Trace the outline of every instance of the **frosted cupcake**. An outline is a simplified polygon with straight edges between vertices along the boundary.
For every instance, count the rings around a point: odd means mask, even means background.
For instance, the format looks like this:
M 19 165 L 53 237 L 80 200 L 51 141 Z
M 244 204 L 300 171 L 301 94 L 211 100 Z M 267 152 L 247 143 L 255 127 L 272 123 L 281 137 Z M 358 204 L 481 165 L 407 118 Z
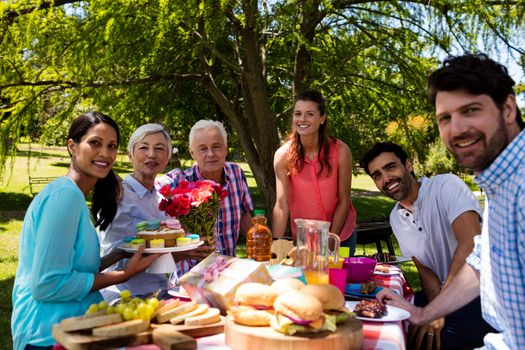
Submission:
M 137 249 L 142 245 L 146 246 L 146 241 L 144 239 L 140 239 L 136 238 L 138 239 L 134 239 L 130 242 L 131 248 Z
M 183 246 L 187 246 L 192 244 L 191 242 L 191 238 L 185 237 L 178 237 L 176 240 L 176 242 L 177 246 L 181 247 Z
M 198 244 L 200 241 L 200 236 L 197 234 L 188 234 L 186 237 L 191 239 L 191 244 Z
M 128 248 L 131 247 L 131 243 L 135 238 L 136 237 L 124 237 L 122 241 L 122 247 Z
M 149 244 L 150 248 L 163 248 L 165 247 L 165 243 L 164 239 L 160 239 L 154 239 L 149 241 Z

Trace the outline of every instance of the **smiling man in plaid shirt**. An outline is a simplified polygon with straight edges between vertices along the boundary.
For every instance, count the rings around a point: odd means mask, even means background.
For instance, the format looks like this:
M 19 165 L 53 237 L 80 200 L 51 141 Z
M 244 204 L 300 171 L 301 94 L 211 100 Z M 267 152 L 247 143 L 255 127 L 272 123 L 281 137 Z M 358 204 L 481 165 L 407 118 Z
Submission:
M 228 152 L 227 143 L 227 135 L 222 123 L 210 120 L 200 120 L 192 127 L 189 137 L 189 151 L 196 164 L 187 170 L 175 169 L 157 179 L 156 184 L 157 189 L 167 184 L 176 187 L 183 180 L 189 181 L 206 180 L 211 180 L 219 184 L 228 191 L 228 196 L 222 200 L 215 226 L 217 235 L 216 244 L 216 250 L 225 255 L 234 256 L 238 238 L 240 233 L 245 234 L 252 225 L 250 212 L 253 210 L 253 206 L 244 172 L 237 164 L 226 162 L 226 156 Z M 178 264 L 179 270 L 179 275 L 188 271 L 198 261 L 194 260 L 184 260 Z
M 377 296 L 389 304 L 403 307 L 411 312 L 410 322 L 421 324 L 450 313 L 480 295 L 483 318 L 501 333 L 488 333 L 484 339 L 486 349 L 525 349 L 525 138 L 524 123 L 517 105 L 513 88 L 514 82 L 509 76 L 505 67 L 491 60 L 486 55 L 466 55 L 445 60 L 443 67 L 431 74 L 428 82 L 430 98 L 436 109 L 436 118 L 442 140 L 461 165 L 474 171 L 476 175 L 476 181 L 486 192 L 482 234 L 476 237 L 474 250 L 463 267 L 449 286 L 430 304 L 423 309 L 408 304 L 387 290 Z

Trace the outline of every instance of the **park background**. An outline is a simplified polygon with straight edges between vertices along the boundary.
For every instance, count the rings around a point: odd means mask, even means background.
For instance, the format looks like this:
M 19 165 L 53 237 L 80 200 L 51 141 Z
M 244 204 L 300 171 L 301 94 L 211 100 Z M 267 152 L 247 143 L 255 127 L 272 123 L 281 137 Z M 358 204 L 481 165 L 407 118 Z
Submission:
M 121 154 L 115 170 L 123 176 L 131 170 L 124 153 L 128 137 L 137 126 L 149 122 L 162 123 L 169 130 L 184 166 L 190 165 L 187 149 L 189 130 L 195 121 L 203 118 L 223 121 L 229 133 L 229 160 L 240 162 L 247 173 L 257 206 L 270 213 L 275 199 L 275 182 L 272 165 L 274 152 L 289 132 L 293 95 L 308 88 L 320 89 L 327 98 L 329 133 L 350 145 L 353 155 L 353 197 L 360 223 L 387 219 L 392 202 L 379 194 L 370 180 L 359 168 L 359 158 L 377 140 L 392 140 L 405 147 L 414 159 L 418 176 L 447 172 L 459 174 L 475 189 L 471 175 L 460 169 L 440 141 L 431 106 L 425 96 L 425 79 L 447 55 L 483 51 L 511 68 L 520 102 L 523 89 L 525 1 L 435 0 L 386 1 L 360 0 L 101 0 L 91 1 L 69 0 L 4 0 L 0 4 L 0 291 L 0 348 L 11 348 L 10 332 L 11 292 L 17 261 L 18 238 L 24 213 L 31 199 L 28 182 L 29 176 L 58 176 L 64 174 L 69 160 L 63 147 L 70 121 L 84 111 L 97 109 L 116 119 L 122 131 Z M 418 285 L 411 265 L 407 263 L 404 268 L 416 289 Z

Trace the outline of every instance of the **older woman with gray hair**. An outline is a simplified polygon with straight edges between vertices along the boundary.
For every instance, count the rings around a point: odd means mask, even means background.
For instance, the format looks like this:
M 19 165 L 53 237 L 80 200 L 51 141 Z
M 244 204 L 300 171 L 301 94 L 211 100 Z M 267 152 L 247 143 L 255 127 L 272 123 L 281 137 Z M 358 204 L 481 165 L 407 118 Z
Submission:
M 142 221 L 161 220 L 168 218 L 158 208 L 158 198 L 154 184 L 156 176 L 167 166 L 172 150 L 171 138 L 163 126 L 156 124 L 145 124 L 136 129 L 130 137 L 127 150 L 129 158 L 133 166 L 133 172 L 122 181 L 123 195 L 118 204 L 116 216 L 106 230 L 99 232 L 99 236 L 103 255 L 106 255 L 115 250 L 125 237 L 133 236 L 136 231 L 135 224 Z M 106 301 L 111 301 L 119 297 L 121 290 L 129 289 L 132 295 L 144 295 L 168 288 L 168 278 L 162 274 L 155 274 L 141 273 L 128 280 L 127 282 L 109 287 L 101 291 Z M 127 258 L 112 266 L 113 269 L 120 269 L 125 265 Z

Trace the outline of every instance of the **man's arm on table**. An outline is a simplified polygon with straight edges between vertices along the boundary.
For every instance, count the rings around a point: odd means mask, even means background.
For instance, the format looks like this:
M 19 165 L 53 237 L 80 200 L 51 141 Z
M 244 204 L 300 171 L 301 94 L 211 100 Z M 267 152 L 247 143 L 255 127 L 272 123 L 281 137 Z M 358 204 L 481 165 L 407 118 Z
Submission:
M 427 323 L 457 310 L 471 301 L 480 295 L 479 272 L 468 264 L 464 264 L 456 276 L 444 290 L 429 304 L 423 308 L 416 307 L 401 296 L 389 289 L 384 289 L 377 295 L 377 299 L 384 302 L 389 305 L 400 307 L 410 312 L 411 315 L 409 321 L 414 324 L 419 325 Z

